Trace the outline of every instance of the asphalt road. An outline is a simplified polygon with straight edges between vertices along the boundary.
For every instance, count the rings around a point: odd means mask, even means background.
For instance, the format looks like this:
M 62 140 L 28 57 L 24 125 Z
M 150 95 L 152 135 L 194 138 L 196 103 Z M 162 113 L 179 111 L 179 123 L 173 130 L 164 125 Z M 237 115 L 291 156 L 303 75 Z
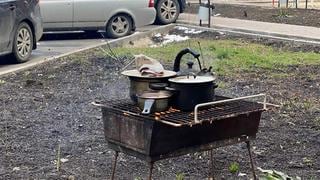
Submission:
M 87 34 L 83 32 L 70 32 L 56 33 L 51 32 L 49 33 L 45 33 L 41 39 L 38 43 L 38 48 L 32 52 L 32 56 L 30 60 L 26 63 L 16 64 L 12 63 L 12 59 L 8 56 L 4 56 L 0 57 L 0 75 L 1 75 L 21 69 L 25 67 L 32 66 L 39 63 L 44 62 L 51 58 L 60 56 L 64 54 L 76 51 L 101 43 L 102 43 L 107 41 L 111 39 L 106 39 L 104 33 L 99 33 Z M 155 25 L 150 25 L 137 29 L 137 33 L 141 32 L 150 31 L 159 26 Z

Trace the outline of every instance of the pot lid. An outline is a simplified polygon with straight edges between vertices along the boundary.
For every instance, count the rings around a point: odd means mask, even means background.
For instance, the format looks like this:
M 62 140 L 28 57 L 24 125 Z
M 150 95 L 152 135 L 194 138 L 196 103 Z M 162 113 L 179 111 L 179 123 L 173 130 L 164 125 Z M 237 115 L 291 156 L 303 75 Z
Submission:
M 168 91 L 146 91 L 144 92 L 139 95 L 136 96 L 143 99 L 159 99 L 170 98 L 172 95 L 172 93 Z
M 164 70 L 162 75 L 160 76 L 145 75 L 141 75 L 141 73 L 136 69 L 132 69 L 134 70 L 127 70 L 122 72 L 121 74 L 129 77 L 146 78 L 165 78 L 172 77 L 176 75 L 176 72 L 167 70 Z
M 171 78 L 167 81 L 170 81 L 168 82 L 179 83 L 191 84 L 196 83 L 194 84 L 199 83 L 203 83 L 212 82 L 216 79 L 212 76 L 195 76 L 189 75 L 191 76 L 181 76 L 173 78 Z

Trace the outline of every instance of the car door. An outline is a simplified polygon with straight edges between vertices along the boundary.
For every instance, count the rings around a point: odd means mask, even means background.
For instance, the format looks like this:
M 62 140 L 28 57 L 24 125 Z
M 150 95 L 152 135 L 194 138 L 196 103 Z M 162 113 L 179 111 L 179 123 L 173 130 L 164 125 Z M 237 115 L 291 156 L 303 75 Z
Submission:
M 73 0 L 40 0 L 40 3 L 41 15 L 43 19 L 43 24 L 44 30 L 67 29 L 72 27 L 73 13 Z
M 9 45 L 12 37 L 11 36 L 14 26 L 15 22 L 16 8 L 16 0 L 0 0 L 0 54 L 6 51 L 8 51 L 10 50 L 10 46 Z
M 77 27 L 100 27 L 104 26 L 104 22 L 109 18 L 108 14 L 115 10 L 119 4 L 123 4 L 124 0 L 74 0 L 74 26 Z

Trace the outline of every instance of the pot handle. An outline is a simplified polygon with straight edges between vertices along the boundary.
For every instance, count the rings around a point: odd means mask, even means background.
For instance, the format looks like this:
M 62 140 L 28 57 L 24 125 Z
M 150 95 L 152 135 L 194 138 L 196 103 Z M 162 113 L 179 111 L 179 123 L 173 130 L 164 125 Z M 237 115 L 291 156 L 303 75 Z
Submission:
M 176 93 L 180 91 L 174 88 L 169 87 L 165 87 L 165 90 L 169 91 L 173 93 Z
M 150 83 L 149 86 L 150 89 L 155 90 L 165 90 L 169 91 L 173 93 L 177 93 L 178 91 L 177 89 L 169 87 L 168 83 Z
M 213 89 L 218 88 L 218 86 L 219 85 L 215 84 L 213 85 Z
M 146 114 L 144 115 L 150 114 L 152 106 L 154 105 L 155 101 L 154 99 L 148 99 L 146 100 L 145 100 L 144 104 L 144 108 L 142 112 L 142 114 Z
M 167 86 L 168 88 L 168 83 L 150 83 L 149 86 L 150 89 L 155 90 L 165 90 L 166 88 Z

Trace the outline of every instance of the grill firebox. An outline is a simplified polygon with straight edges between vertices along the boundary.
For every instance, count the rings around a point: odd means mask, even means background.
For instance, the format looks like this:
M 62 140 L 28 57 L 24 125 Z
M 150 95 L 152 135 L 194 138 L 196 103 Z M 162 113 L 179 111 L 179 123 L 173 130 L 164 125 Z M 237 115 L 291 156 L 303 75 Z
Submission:
M 137 157 L 150 163 L 150 169 L 149 180 L 151 177 L 153 164 L 155 161 L 178 156 L 194 152 L 211 150 L 215 148 L 234 144 L 246 141 L 249 152 L 253 173 L 254 169 L 250 149 L 250 140 L 255 139 L 257 133 L 262 112 L 266 110 L 265 105 L 241 99 L 235 100 L 226 97 L 216 96 L 216 101 L 221 101 L 221 103 L 198 108 L 197 112 L 185 112 L 180 111 L 172 108 L 165 112 L 159 112 L 148 115 L 144 115 L 140 114 L 141 110 L 134 104 L 126 100 L 110 100 L 97 104 L 102 108 L 105 137 L 110 148 L 116 151 L 116 158 L 120 152 Z M 115 159 L 112 180 L 114 177 L 114 172 L 117 159 Z M 195 113 L 197 114 L 198 121 L 195 121 Z

